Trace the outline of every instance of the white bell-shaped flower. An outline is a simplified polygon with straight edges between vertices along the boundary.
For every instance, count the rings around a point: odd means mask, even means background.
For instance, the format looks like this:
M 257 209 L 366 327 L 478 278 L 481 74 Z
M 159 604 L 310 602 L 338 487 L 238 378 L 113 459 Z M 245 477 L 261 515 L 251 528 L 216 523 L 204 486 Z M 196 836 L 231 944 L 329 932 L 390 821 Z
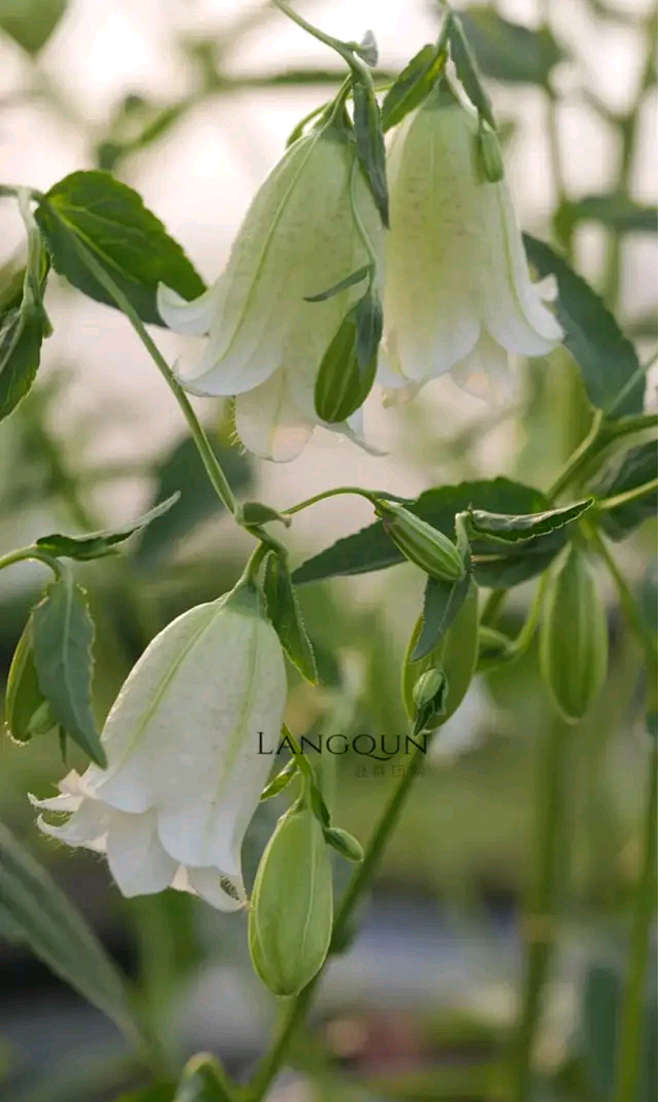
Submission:
M 385 387 L 404 388 L 410 396 L 425 381 L 455 369 L 458 381 L 487 378 L 507 369 L 508 352 L 537 356 L 549 352 L 562 337 L 561 329 L 542 299 L 542 289 L 532 284 L 507 182 L 488 182 L 478 155 L 478 123 L 476 115 L 462 106 L 448 89 L 438 88 L 394 130 L 388 153 L 391 229 L 385 244 L 384 333 L 378 379 Z
M 157 893 L 170 886 L 197 894 L 221 910 L 234 910 L 246 903 L 241 867 L 241 849 L 245 831 L 257 807 L 270 767 L 270 759 L 258 753 L 261 738 L 268 744 L 280 734 L 286 695 L 286 676 L 281 644 L 271 624 L 264 617 L 256 590 L 244 584 L 222 599 L 195 607 L 175 620 L 151 642 L 124 684 L 108 716 L 101 736 L 109 767 L 104 770 L 92 764 L 81 778 L 73 771 L 60 783 L 60 796 L 32 802 L 46 811 L 72 813 L 65 824 L 54 826 L 40 815 L 40 829 L 69 845 L 86 847 L 106 854 L 113 877 L 124 896 Z
M 260 456 L 279 461 L 291 460 L 301 451 L 319 420 L 314 408 L 314 386 L 320 363 L 344 316 L 365 290 L 363 284 L 349 288 L 319 303 L 304 300 L 325 291 L 370 262 L 370 255 L 355 221 L 355 212 L 375 251 L 380 247 L 381 225 L 371 194 L 356 162 L 355 147 L 345 130 L 330 124 L 295 141 L 260 188 L 244 218 L 222 276 L 198 299 L 189 304 L 163 285 L 158 290 L 158 309 L 167 326 L 181 333 L 209 337 L 200 364 L 180 381 L 190 393 L 205 396 L 235 396 L 236 431 L 245 446 Z M 329 427 L 358 438 L 359 421 Z

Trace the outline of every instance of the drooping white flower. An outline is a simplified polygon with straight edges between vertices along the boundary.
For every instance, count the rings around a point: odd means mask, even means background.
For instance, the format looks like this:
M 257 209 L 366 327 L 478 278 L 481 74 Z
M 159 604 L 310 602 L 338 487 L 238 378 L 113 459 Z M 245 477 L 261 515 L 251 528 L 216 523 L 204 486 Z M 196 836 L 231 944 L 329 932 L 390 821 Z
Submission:
M 391 229 L 385 244 L 384 334 L 378 379 L 387 387 L 405 388 L 410 395 L 427 380 L 456 369 L 458 379 L 488 376 L 506 370 L 509 352 L 537 356 L 549 352 L 562 337 L 560 326 L 542 300 L 541 288 L 533 286 L 506 179 L 493 183 L 486 179 L 478 162 L 478 120 L 445 89 L 438 89 L 394 131 L 388 154 Z
M 157 893 L 169 886 L 197 894 L 221 910 L 235 910 L 246 902 L 240 855 L 244 834 L 258 804 L 270 767 L 269 757 L 258 754 L 259 736 L 268 743 L 280 735 L 286 692 L 286 676 L 281 646 L 275 631 L 262 614 L 257 592 L 243 585 L 216 602 L 200 605 L 181 615 L 151 642 L 124 684 L 108 716 L 101 736 L 109 766 L 104 770 L 92 764 L 81 778 L 73 771 L 60 783 L 60 796 L 32 802 L 46 811 L 71 813 L 66 824 L 54 826 L 40 815 L 40 829 L 71 846 L 82 846 L 106 854 L 113 877 L 125 896 Z
M 206 293 L 190 304 L 162 285 L 158 294 L 158 309 L 167 326 L 184 334 L 209 336 L 201 362 L 180 382 L 193 394 L 235 396 L 236 429 L 246 447 L 262 457 L 282 461 L 292 459 L 301 451 L 319 420 L 314 407 L 314 382 L 325 351 L 350 307 L 363 293 L 363 284 L 349 288 L 322 302 L 307 302 L 304 298 L 322 293 L 371 261 L 355 222 L 352 203 L 374 249 L 380 247 L 381 223 L 366 182 L 357 167 L 354 143 L 337 127 L 327 126 L 296 140 L 258 191 L 242 223 L 223 274 Z M 351 436 L 359 426 L 351 423 L 330 426 Z

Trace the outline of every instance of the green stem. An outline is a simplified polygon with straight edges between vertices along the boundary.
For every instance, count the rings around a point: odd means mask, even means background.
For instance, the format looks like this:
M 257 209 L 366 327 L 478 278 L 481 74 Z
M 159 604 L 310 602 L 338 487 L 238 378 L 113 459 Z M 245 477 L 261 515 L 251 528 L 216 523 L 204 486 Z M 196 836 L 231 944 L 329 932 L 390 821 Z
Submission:
M 184 390 L 128 299 L 87 247 L 83 244 L 75 234 L 71 234 L 71 240 L 82 261 L 111 297 L 119 309 L 125 314 L 171 390 L 186 420 L 192 436 L 209 478 L 218 496 L 228 511 L 234 516 L 236 509 L 236 499 L 219 462 Z
M 554 912 L 555 890 L 558 879 L 558 861 L 561 838 L 561 822 L 564 812 L 564 791 L 566 752 L 570 729 L 556 718 L 542 748 L 542 760 L 538 764 L 537 772 L 540 821 L 537 834 L 537 879 L 530 896 L 528 911 L 525 917 L 526 963 L 519 1026 L 513 1052 L 512 1075 L 512 1102 L 527 1102 L 530 1085 L 532 1052 L 543 1001 L 542 997 L 555 939 L 555 919 Z
M 620 570 L 612 554 L 598 531 L 590 530 L 589 534 L 590 539 L 606 566 L 616 587 L 621 607 L 630 629 L 636 638 L 643 651 L 649 679 L 650 685 L 654 686 L 658 665 L 658 647 L 655 636 L 645 621 L 627 582 Z
M 378 495 L 376 491 L 370 491 L 359 487 L 349 486 L 346 487 L 338 487 L 323 491 L 289 508 L 282 510 L 282 515 L 292 515 L 301 511 L 317 503 L 335 496 L 346 494 L 351 494 L 361 496 L 367 499 L 373 506 Z M 379 495 L 391 497 L 393 495 Z
M 398 821 L 400 814 L 418 771 L 422 753 L 417 751 L 387 804 L 368 844 L 363 860 L 354 873 L 342 899 L 335 918 L 331 945 L 339 945 L 346 939 L 354 912 L 362 896 L 370 885 L 384 849 Z M 321 971 L 290 1003 L 286 1009 L 273 1047 L 265 1056 L 247 1089 L 247 1102 L 261 1102 L 281 1065 L 290 1042 L 297 1028 L 303 1020 L 321 976 Z
M 656 905 L 657 815 L 658 742 L 654 738 L 651 750 L 643 837 L 643 859 L 639 882 L 636 891 L 628 967 L 622 1004 L 615 1067 L 613 1101 L 618 1102 L 636 1102 L 641 1072 L 641 1057 L 645 1039 L 645 1017 L 650 931 Z
M 308 22 L 296 12 L 283 0 L 273 0 L 274 5 L 302 29 L 339 54 L 347 64 L 351 70 L 371 86 L 373 85 L 372 78 L 367 67 L 349 45 L 327 34 Z
M 600 446 L 601 435 L 604 417 L 603 411 L 598 410 L 595 414 L 588 434 L 573 453 L 552 485 L 547 492 L 548 499 L 552 502 L 571 484 L 586 465 Z
M 658 477 L 647 483 L 607 499 L 599 500 L 596 504 L 596 509 L 598 512 L 609 511 L 631 503 L 647 496 L 655 490 L 658 486 Z
M 64 569 L 58 559 L 35 546 L 31 546 L 26 548 L 16 550 L 0 558 L 0 570 L 19 562 L 31 560 L 39 561 L 50 567 L 57 578 L 63 577 Z

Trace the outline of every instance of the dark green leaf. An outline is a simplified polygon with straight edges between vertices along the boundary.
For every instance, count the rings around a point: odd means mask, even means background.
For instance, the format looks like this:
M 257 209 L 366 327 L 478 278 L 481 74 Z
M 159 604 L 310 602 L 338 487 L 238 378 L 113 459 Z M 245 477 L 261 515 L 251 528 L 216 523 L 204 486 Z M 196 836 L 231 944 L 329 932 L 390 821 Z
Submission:
M 358 303 L 356 309 L 356 356 L 361 378 L 361 399 L 355 408 L 359 408 L 369 393 L 373 383 L 376 369 L 377 353 L 383 330 L 383 313 L 381 303 L 376 293 L 368 292 Z
M 81 915 L 66 898 L 49 875 L 17 841 L 5 827 L 0 825 L 0 925 L 6 913 L 14 930 L 18 932 L 39 959 L 112 1020 L 117 1026 L 134 1039 L 137 1029 L 131 1014 L 122 977 Z
M 424 657 L 433 650 L 453 621 L 467 594 L 470 582 L 470 574 L 468 573 L 459 581 L 453 584 L 428 577 L 425 590 L 421 629 L 411 660 L 416 661 Z
M 389 227 L 388 192 L 386 174 L 386 159 L 381 114 L 377 100 L 372 88 L 355 79 L 353 83 L 354 129 L 358 157 L 384 226 Z
M 503 478 L 490 481 L 469 482 L 425 491 L 415 502 L 408 502 L 409 509 L 449 537 L 454 538 L 455 515 L 472 507 L 511 513 L 528 513 L 548 509 L 549 503 L 540 491 Z M 293 581 L 299 584 L 336 576 L 360 574 L 389 567 L 403 561 L 403 556 L 387 537 L 380 521 L 340 541 L 301 565 L 293 575 Z M 558 531 L 528 541 L 519 547 L 496 545 L 480 540 L 474 541 L 471 547 L 475 580 L 482 586 L 508 586 L 518 584 L 542 572 L 565 543 L 564 532 Z
M 512 515 L 496 513 L 476 509 L 469 511 L 469 527 L 474 536 L 494 539 L 505 543 L 523 541 L 539 536 L 546 535 L 571 523 L 588 510 L 593 503 L 593 497 L 573 504 L 540 512 L 522 515 Z
M 513 83 L 529 83 L 549 87 L 552 70 L 566 55 L 547 29 L 536 31 L 503 18 L 490 6 L 475 5 L 468 8 L 461 16 L 464 29 L 483 73 L 495 80 Z
M 67 7 L 67 0 L 0 0 L 0 28 L 29 54 L 34 57 L 45 46 L 62 17 Z
M 88 249 L 126 296 L 143 321 L 162 325 L 156 306 L 157 285 L 161 282 L 189 300 L 204 292 L 204 284 L 178 243 L 169 236 L 161 223 L 145 206 L 137 193 L 104 171 L 80 171 L 66 177 L 51 188 L 38 207 L 36 219 L 47 243 L 55 269 L 81 291 L 100 302 L 115 305 L 113 299 L 89 271 L 76 248 L 76 240 Z
M 401 72 L 384 98 L 381 109 L 383 130 L 387 131 L 397 124 L 423 101 L 432 89 L 443 72 L 445 66 L 446 54 L 443 50 L 439 51 L 435 45 L 428 44 L 418 52 Z
M 365 279 L 372 272 L 372 265 L 368 264 L 358 269 L 328 289 L 312 296 L 304 296 L 305 301 L 312 303 L 323 302 Z
M 317 683 L 317 673 L 313 651 L 301 615 L 288 568 L 279 555 L 271 552 L 266 561 L 264 589 L 269 616 L 279 636 L 281 643 L 290 659 L 305 678 L 312 683 Z
M 29 307 L 13 309 L 6 314 L 0 328 L 0 420 L 9 415 L 29 391 L 35 379 L 40 361 L 41 347 L 47 328 L 47 320 L 43 310 L 38 304 Z
M 620 193 L 587 196 L 576 202 L 566 204 L 556 217 L 556 228 L 569 233 L 577 223 L 584 221 L 598 221 L 621 235 L 634 232 L 655 234 L 658 230 L 658 211 L 655 206 L 644 205 L 636 202 Z
M 178 501 L 181 492 L 176 492 L 164 501 L 133 521 L 119 528 L 105 530 L 80 536 L 70 536 L 58 534 L 53 534 L 37 539 L 36 545 L 54 556 L 71 558 L 84 561 L 109 554 L 115 546 L 127 540 L 130 536 L 144 528 L 154 520 L 163 515 Z
M 476 61 L 465 34 L 461 19 L 452 12 L 448 15 L 449 24 L 448 33 L 452 57 L 456 68 L 457 74 L 470 100 L 494 131 L 496 127 L 490 98 L 483 86 L 479 75 Z
M 588 397 L 594 406 L 607 411 L 616 418 L 642 411 L 645 386 L 645 381 L 635 349 L 621 331 L 615 319 L 598 295 L 545 243 L 525 234 L 524 243 L 529 260 L 541 278 L 554 274 L 558 284 L 557 317 L 565 332 L 564 343 L 578 365 Z M 617 406 L 616 400 L 623 390 L 623 397 Z
M 593 488 L 593 492 L 601 499 L 611 499 L 652 482 L 658 475 L 658 459 L 655 441 L 651 441 L 628 450 L 606 470 Z M 658 507 L 658 490 L 652 485 L 645 496 L 601 513 L 600 522 L 608 534 L 615 540 L 623 539 L 636 527 L 646 519 L 655 515 Z
M 221 512 L 223 508 L 211 484 L 192 438 L 184 437 L 163 459 L 154 472 L 157 480 L 153 498 L 154 504 L 180 491 L 181 500 L 177 507 L 154 521 L 141 534 L 135 556 L 139 567 L 149 567 L 202 522 Z M 236 448 L 232 448 L 211 436 L 211 446 L 221 465 L 233 490 L 237 493 L 248 488 L 252 475 L 250 463 Z
M 68 571 L 49 587 L 44 598 L 33 612 L 33 641 L 35 665 L 40 689 L 49 703 L 53 716 L 69 736 L 101 767 L 105 767 L 105 755 L 98 736 L 91 701 L 93 624 L 88 611 L 84 593 Z
M 33 736 L 48 733 L 58 726 L 53 718 L 48 703 L 39 687 L 34 661 L 32 635 L 32 623 L 30 618 L 18 642 L 9 671 L 5 692 L 5 719 L 10 735 L 18 742 L 28 742 Z

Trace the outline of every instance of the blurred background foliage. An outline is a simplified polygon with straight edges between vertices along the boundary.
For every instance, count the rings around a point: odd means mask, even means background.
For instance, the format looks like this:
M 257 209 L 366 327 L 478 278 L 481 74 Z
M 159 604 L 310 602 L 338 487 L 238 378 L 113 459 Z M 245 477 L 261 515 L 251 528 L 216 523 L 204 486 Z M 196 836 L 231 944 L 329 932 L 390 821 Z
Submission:
M 513 669 L 478 679 L 456 717 L 442 731 L 386 857 L 360 934 L 349 952 L 329 968 L 312 1032 L 299 1039 L 272 1099 L 506 1100 L 501 1058 L 518 1004 L 520 907 L 536 866 L 537 781 L 547 767 L 542 750 L 555 720 L 531 652 Z M 288 130 L 343 79 L 331 58 L 265 4 L 191 0 L 0 0 L 0 158 L 3 180 L 45 188 L 76 167 L 103 167 L 137 188 L 210 279 L 218 272 L 251 193 L 280 154 Z M 115 523 L 179 490 L 183 499 L 120 555 L 79 567 L 97 625 L 94 693 L 100 719 L 147 641 L 181 610 L 230 588 L 241 571 L 248 541 L 223 521 L 197 455 L 160 381 L 121 317 L 52 279 L 47 305 L 56 333 L 47 344 L 40 382 L 2 428 L 0 451 L 0 547 L 7 551 L 56 528 L 75 533 Z M 655 69 L 657 18 L 653 4 L 633 0 L 511 0 L 502 4 L 458 5 L 482 69 L 490 80 L 524 226 L 560 247 L 603 295 L 646 360 L 655 348 Z M 578 728 L 565 729 L 565 796 L 560 812 L 558 945 L 536 1054 L 537 1102 L 602 1102 L 608 1095 L 618 992 L 628 931 L 627 905 L 638 870 L 638 821 L 645 760 L 637 681 L 640 658 L 609 592 L 611 657 L 608 681 L 596 709 Z M 105 867 L 89 854 L 65 852 L 37 835 L 26 792 L 49 793 L 63 771 L 58 745 L 36 740 L 26 748 L 2 741 L 0 815 L 50 869 L 130 972 L 162 1046 L 165 1081 L 185 1055 L 205 1046 L 242 1074 L 259 1052 L 274 1011 L 247 965 L 245 925 L 175 893 L 125 902 L 110 885 Z M 568 356 L 560 349 L 549 361 L 518 363 L 512 392 L 481 402 L 441 379 L 410 404 L 368 414 L 388 457 L 376 460 L 322 433 L 300 460 L 281 470 L 257 465 L 233 445 L 229 408 L 207 401 L 203 417 L 236 492 L 283 506 L 342 480 L 411 495 L 424 488 L 503 473 L 544 489 L 585 433 L 592 413 Z M 139 1087 L 141 1075 L 110 1026 L 13 943 L 1 943 L 0 1096 L 12 1102 L 96 1102 Z M 422 596 L 418 571 L 404 565 L 365 579 L 340 579 L 301 590 L 304 614 L 329 682 L 344 678 L 355 706 L 333 720 L 378 735 L 407 729 L 398 690 L 400 658 Z M 437 33 L 438 9 L 430 3 L 306 2 L 316 22 L 348 38 L 372 26 L 381 42 L 380 81 Z M 364 840 L 395 779 L 393 769 L 347 755 L 333 781 L 341 824 Z M 4 676 L 27 615 L 44 582 L 40 566 L 23 564 L 0 577 L 0 677 Z M 341 498 L 296 518 L 288 537 L 296 561 L 358 527 L 368 515 Z M 655 617 L 654 522 L 647 523 L 622 549 L 623 564 L 648 618 Z M 1 209 L 0 297 L 11 296 L 21 257 L 19 222 Z M 322 710 L 317 698 L 291 671 L 290 728 L 308 731 Z M 248 839 L 247 868 L 252 873 L 276 810 L 261 810 Z M 523 622 L 532 585 L 514 590 L 502 623 L 514 632 Z M 640 1102 L 655 1100 L 655 1046 L 649 1046 Z M 190 349 L 170 334 L 157 334 L 165 353 L 185 356 Z M 140 1102 L 169 1102 L 165 1084 Z M 69 765 L 83 765 L 72 747 Z

